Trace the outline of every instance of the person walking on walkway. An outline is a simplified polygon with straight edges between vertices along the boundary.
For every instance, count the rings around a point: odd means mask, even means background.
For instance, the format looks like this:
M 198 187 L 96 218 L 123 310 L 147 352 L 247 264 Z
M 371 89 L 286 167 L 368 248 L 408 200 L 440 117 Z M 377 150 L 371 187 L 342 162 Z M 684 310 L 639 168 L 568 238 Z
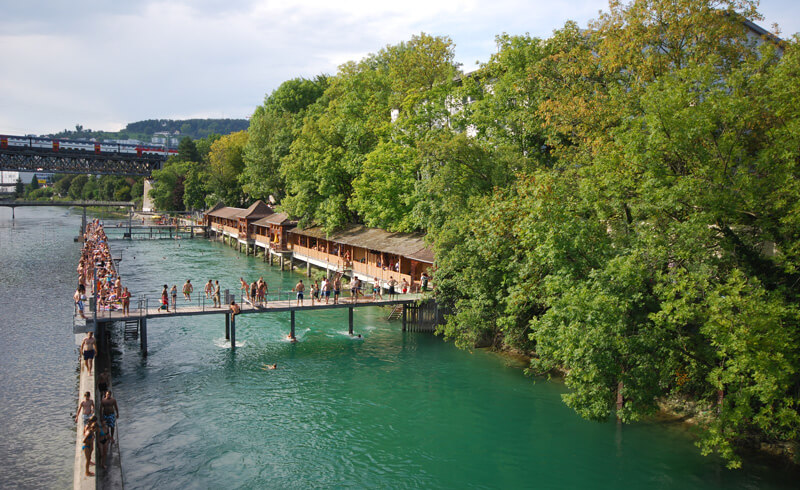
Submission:
M 94 439 L 96 430 L 96 418 L 93 418 L 84 428 L 82 443 L 82 449 L 86 458 L 85 471 L 85 476 L 94 476 L 94 473 L 90 471 L 90 465 L 94 465 L 91 459 L 95 443 Z
M 97 343 L 92 331 L 89 331 L 81 344 L 80 349 L 88 375 L 92 377 L 93 360 L 97 353 L 96 349 Z
M 116 422 L 119 416 L 119 411 L 117 403 L 110 390 L 107 390 L 101 400 L 101 405 L 103 418 L 109 429 L 111 437 L 113 438 L 115 432 Z
M 84 427 L 88 424 L 90 419 L 94 414 L 94 402 L 91 398 L 91 393 L 87 390 L 84 395 L 84 399 L 79 403 L 77 411 L 75 415 L 75 420 L 77 424 L 78 419 L 81 414 L 83 415 L 83 423 Z
M 170 291 L 171 298 L 172 300 L 172 304 L 173 310 L 177 311 L 177 286 L 173 285 Z

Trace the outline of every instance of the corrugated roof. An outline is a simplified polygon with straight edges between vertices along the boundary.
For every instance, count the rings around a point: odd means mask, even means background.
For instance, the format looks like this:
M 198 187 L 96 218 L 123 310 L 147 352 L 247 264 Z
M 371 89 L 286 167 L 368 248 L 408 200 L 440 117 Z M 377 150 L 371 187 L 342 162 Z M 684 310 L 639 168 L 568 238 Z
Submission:
M 426 263 L 433 263 L 433 252 L 426 246 L 423 233 L 393 233 L 374 228 L 368 228 L 361 225 L 351 225 L 341 231 L 328 235 L 319 227 L 313 227 L 306 229 L 295 227 L 289 232 L 311 237 L 324 239 L 340 243 L 364 248 L 375 251 L 396 254 Z
M 218 204 L 205 213 L 208 215 L 228 219 L 240 218 L 257 219 L 268 216 L 273 213 L 272 209 L 262 201 L 257 201 L 247 209 L 232 207 L 225 207 Z
M 229 207 L 223 207 L 208 213 L 207 214 L 211 216 L 227 219 L 237 218 L 243 214 L 245 210 L 241 208 Z
M 273 213 L 272 209 L 262 201 L 258 200 L 248 208 L 244 212 L 241 216 L 242 217 L 253 219 L 257 219 L 262 218 L 269 215 Z
M 280 225 L 292 222 L 289 218 L 287 213 L 274 213 L 266 217 L 259 219 L 252 224 L 262 226 L 276 225 Z

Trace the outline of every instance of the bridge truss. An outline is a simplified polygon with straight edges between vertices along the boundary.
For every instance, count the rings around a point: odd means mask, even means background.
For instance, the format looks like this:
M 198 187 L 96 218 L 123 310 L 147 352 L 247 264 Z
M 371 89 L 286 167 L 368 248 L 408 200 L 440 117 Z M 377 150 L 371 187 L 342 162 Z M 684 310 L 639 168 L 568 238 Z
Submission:
M 133 154 L 107 153 L 96 153 L 64 150 L 59 151 L 37 148 L 1 148 L 0 153 L 0 171 L 48 172 L 105 175 L 118 175 L 149 176 L 153 170 L 161 169 L 165 156 L 153 154 L 147 154 L 140 156 Z

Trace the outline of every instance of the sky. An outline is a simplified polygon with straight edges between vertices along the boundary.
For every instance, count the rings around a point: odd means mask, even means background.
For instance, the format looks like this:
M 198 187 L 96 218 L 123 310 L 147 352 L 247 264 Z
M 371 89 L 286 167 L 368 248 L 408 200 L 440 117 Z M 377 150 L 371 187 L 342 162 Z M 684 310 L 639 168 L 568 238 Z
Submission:
M 570 19 L 583 27 L 609 5 L 607 0 L 411 0 L 385 2 L 381 0 L 79 0 L 0 0 L 0 134 L 45 134 L 73 128 L 78 124 L 96 130 L 117 131 L 128 123 L 146 119 L 247 118 L 283 80 L 335 73 L 340 63 L 359 59 L 384 47 L 404 41 L 421 32 L 449 36 L 455 43 L 456 59 L 465 71 L 473 70 L 496 50 L 496 34 L 528 34 L 545 38 Z M 761 0 L 760 11 L 765 18 L 758 24 L 769 30 L 777 22 L 784 38 L 800 31 L 800 0 Z

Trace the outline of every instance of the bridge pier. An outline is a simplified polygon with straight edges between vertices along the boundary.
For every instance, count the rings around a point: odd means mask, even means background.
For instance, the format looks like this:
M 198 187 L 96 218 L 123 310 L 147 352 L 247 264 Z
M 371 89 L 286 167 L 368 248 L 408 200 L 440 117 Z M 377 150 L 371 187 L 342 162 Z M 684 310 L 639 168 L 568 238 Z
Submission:
M 140 320 L 140 343 L 141 351 L 143 356 L 147 356 L 148 352 L 147 339 L 147 318 L 143 316 Z
M 225 316 L 230 316 L 230 336 L 231 350 L 235 352 L 236 344 L 236 340 L 235 319 L 235 315 L 227 315 Z
M 349 307 L 348 309 L 349 325 L 348 331 L 351 336 L 353 335 L 353 307 Z

